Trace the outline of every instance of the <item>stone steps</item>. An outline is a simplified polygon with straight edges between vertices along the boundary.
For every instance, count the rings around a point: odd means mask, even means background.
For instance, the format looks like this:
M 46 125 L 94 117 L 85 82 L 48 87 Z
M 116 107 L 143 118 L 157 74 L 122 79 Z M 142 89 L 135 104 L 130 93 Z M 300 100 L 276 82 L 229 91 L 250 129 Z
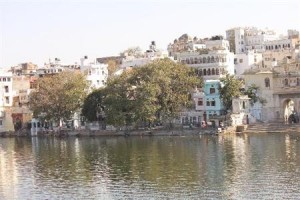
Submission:
M 243 131 L 245 132 L 250 133 L 270 132 L 300 132 L 300 124 L 285 124 L 281 122 L 276 123 L 272 122 L 273 123 L 260 123 L 252 124 L 248 125 L 247 130 Z

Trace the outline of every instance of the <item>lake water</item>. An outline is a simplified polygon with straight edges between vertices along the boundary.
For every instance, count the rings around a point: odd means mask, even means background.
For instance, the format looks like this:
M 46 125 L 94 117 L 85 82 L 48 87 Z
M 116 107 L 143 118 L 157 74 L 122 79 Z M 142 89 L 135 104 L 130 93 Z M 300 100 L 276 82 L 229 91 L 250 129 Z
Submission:
M 152 137 L 119 137 L 69 138 L 64 139 L 52 138 L 0 138 L 0 199 L 16 199 L 21 200 L 30 199 L 300 199 L 300 134 L 277 134 L 256 134 L 220 136 Z

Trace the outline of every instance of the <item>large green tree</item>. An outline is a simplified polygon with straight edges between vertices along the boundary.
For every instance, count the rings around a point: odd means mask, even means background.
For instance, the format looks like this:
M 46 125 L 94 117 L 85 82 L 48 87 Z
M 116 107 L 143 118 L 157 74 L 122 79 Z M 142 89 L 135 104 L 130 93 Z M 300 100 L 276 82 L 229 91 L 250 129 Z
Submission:
M 235 77 L 236 76 L 227 74 L 226 77 L 224 77 L 220 79 L 221 85 L 219 89 L 220 93 L 220 97 L 226 110 L 228 110 L 232 108 L 232 99 L 241 95 L 242 94 L 241 91 L 243 84 L 243 82 Z
M 176 63 L 169 59 L 165 59 L 161 60 L 157 60 L 142 67 L 136 68 L 110 80 L 106 86 L 107 94 L 105 101 L 106 111 L 108 123 L 115 125 L 124 125 L 133 122 L 150 124 L 157 120 L 164 122 L 170 122 L 191 102 L 190 95 L 194 88 L 201 85 L 201 81 L 197 76 L 194 70 L 186 66 L 179 63 Z
M 104 110 L 104 103 L 103 103 L 105 96 L 105 90 L 102 88 L 101 88 L 91 92 L 85 99 L 82 108 L 82 112 L 81 114 L 86 117 L 87 120 L 90 121 L 90 122 L 99 120 L 98 116 L 99 112 Z
M 64 121 L 69 120 L 78 109 L 80 109 L 87 94 L 88 83 L 85 78 L 85 76 L 78 72 L 65 71 L 59 74 L 47 77 L 39 78 L 38 81 L 38 88 L 30 94 L 30 100 L 29 102 L 30 108 L 33 112 L 35 117 L 43 116 L 46 120 L 52 120 L 57 122 L 60 120 Z

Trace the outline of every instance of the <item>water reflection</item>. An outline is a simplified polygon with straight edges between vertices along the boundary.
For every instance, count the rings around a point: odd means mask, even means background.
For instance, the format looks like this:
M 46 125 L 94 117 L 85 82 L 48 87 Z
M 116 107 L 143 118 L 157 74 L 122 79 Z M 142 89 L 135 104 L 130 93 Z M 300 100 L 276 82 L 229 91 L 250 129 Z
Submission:
M 300 162 L 298 157 L 300 153 L 299 136 L 295 134 L 249 134 L 237 136 L 233 135 L 215 137 L 211 136 L 191 137 L 158 137 L 74 138 L 61 139 L 51 138 L 4 138 L 0 140 L 0 199 L 91 199 L 118 199 L 123 198 L 146 199 L 152 198 L 157 199 L 165 198 L 188 199 L 210 198 L 217 199 L 297 199 L 299 195 L 300 181 Z

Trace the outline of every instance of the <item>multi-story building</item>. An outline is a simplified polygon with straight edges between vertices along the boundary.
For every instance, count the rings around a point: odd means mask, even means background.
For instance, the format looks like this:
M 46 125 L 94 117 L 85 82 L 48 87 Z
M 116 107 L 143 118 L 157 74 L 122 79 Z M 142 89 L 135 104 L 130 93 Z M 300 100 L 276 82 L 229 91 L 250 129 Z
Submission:
M 241 78 L 243 77 L 243 73 L 248 70 L 251 69 L 263 67 L 262 53 L 256 53 L 253 51 L 249 51 L 246 53 L 240 54 L 236 54 L 235 53 L 234 58 L 235 75 Z
M 155 60 L 160 59 L 168 58 L 168 52 L 156 48 L 156 46 L 155 41 L 152 41 L 150 45 L 148 50 L 147 50 L 139 56 L 132 56 L 124 55 L 122 62 L 122 63 L 119 68 L 114 74 L 115 75 L 119 75 L 123 73 L 123 72 L 132 69 L 130 68 L 140 67 L 150 63 Z
M 226 31 L 226 39 L 229 41 L 230 45 L 230 50 L 236 54 L 240 54 L 245 53 L 250 50 L 254 50 L 256 52 L 264 52 L 265 48 L 264 42 L 269 41 L 270 41 L 274 40 L 278 38 L 276 32 L 272 30 L 268 30 L 268 29 L 261 30 L 255 27 L 247 27 L 245 28 L 239 27 L 235 28 L 233 28 Z
M 234 54 L 231 52 L 229 52 L 229 45 L 228 41 L 222 39 L 220 40 L 208 40 L 204 43 L 207 48 L 199 49 L 195 51 L 178 53 L 175 55 L 178 61 L 191 67 L 197 70 L 199 76 L 203 77 L 204 80 L 217 80 L 224 76 L 228 73 L 234 75 Z
M 18 66 L 13 67 L 12 66 L 10 71 L 15 75 L 27 75 L 31 76 L 35 74 L 38 67 L 37 65 L 30 62 L 27 63 L 23 63 L 18 65 Z
M 194 51 L 178 53 L 174 55 L 180 63 L 186 64 L 191 67 L 197 69 L 198 75 L 204 79 L 204 87 L 199 89 L 193 93 L 193 97 L 195 102 L 195 109 L 181 113 L 181 123 L 186 124 L 187 122 L 195 124 L 203 123 L 211 123 L 218 126 L 220 122 L 224 121 L 223 117 L 225 113 L 224 108 L 221 101 L 219 92 L 220 82 L 220 78 L 225 77 L 227 73 L 234 75 L 234 54 L 229 51 L 229 42 L 219 37 L 214 37 L 209 40 L 205 40 L 204 44 L 205 48 L 198 49 Z
M 213 126 L 217 125 L 218 127 L 224 120 L 224 108 L 220 98 L 219 90 L 220 86 L 220 80 L 206 80 L 204 83 L 204 87 L 200 90 L 197 89 L 192 96 L 194 103 L 195 108 L 193 110 L 182 112 L 180 116 L 181 124 L 188 125 L 192 124 L 197 126 L 204 125 L 209 121 Z
M 267 68 L 255 69 L 249 71 L 244 74 L 246 88 L 253 84 L 254 84 L 260 88 L 257 92 L 257 95 L 265 99 L 267 104 L 263 105 L 257 102 L 251 109 L 251 114 L 260 120 L 265 121 L 279 121 L 286 120 L 295 112 L 299 118 L 300 108 L 300 54 L 298 45 L 291 55 L 279 60 L 272 66 L 268 66 Z
M 87 80 L 90 84 L 90 90 L 95 89 L 97 89 L 105 86 L 107 81 L 108 75 L 108 65 L 106 64 L 102 64 L 95 62 L 91 62 L 87 64 L 83 63 L 89 58 L 86 56 L 83 58 L 81 58 L 81 65 L 80 69 L 82 73 L 86 74 L 86 78 Z
M 20 102 L 19 90 L 30 88 L 29 79 L 23 76 L 13 76 L 11 72 L 5 72 L 7 73 L 2 72 L 0 76 L 0 131 L 14 131 L 14 126 L 17 120 L 22 123 L 27 122 L 30 117 L 31 117 L 31 113 L 29 112 L 28 107 L 24 108 Z M 24 98 L 24 96 L 20 95 Z M 27 99 L 22 99 L 25 100 Z

